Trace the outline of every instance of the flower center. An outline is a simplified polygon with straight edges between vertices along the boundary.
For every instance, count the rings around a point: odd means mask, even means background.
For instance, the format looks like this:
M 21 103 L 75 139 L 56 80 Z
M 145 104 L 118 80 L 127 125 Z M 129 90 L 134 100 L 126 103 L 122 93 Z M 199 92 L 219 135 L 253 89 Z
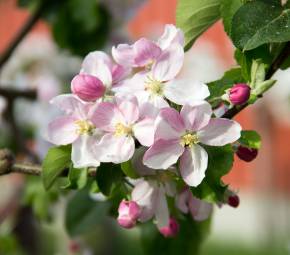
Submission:
M 91 135 L 94 129 L 95 129 L 94 125 L 90 122 L 86 120 L 79 120 L 75 121 L 75 123 L 78 127 L 77 132 L 77 133 L 81 135 L 87 134 Z
M 184 135 L 181 138 L 180 144 L 185 147 L 186 146 L 191 147 L 195 144 L 199 143 L 198 137 L 197 134 L 194 134 L 188 133 Z
M 163 93 L 163 86 L 162 82 L 154 79 L 150 77 L 148 77 L 148 81 L 146 81 L 145 90 L 147 90 L 151 92 L 151 94 L 162 95 Z
M 115 126 L 115 136 L 117 136 L 130 135 L 132 132 L 132 128 L 131 126 L 127 126 L 121 123 L 117 123 Z

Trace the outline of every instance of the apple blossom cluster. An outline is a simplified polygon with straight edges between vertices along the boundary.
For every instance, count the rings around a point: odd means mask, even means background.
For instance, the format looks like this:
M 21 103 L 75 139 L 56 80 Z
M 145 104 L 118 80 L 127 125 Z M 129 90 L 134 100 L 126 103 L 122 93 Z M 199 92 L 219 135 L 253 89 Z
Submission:
M 167 200 L 173 197 L 176 209 L 185 214 L 190 213 L 194 220 L 201 221 L 208 218 L 212 210 L 212 205 L 193 196 L 189 188 L 199 186 L 205 177 L 208 164 L 208 154 L 205 146 L 222 146 L 236 142 L 240 138 L 241 126 L 232 120 L 215 117 L 211 106 L 206 100 L 210 93 L 207 85 L 186 76 L 184 61 L 184 37 L 181 30 L 172 25 L 166 25 L 164 32 L 156 42 L 143 38 L 131 45 L 121 44 L 112 48 L 112 57 L 101 51 L 92 52 L 85 57 L 79 74 L 74 77 L 71 83 L 71 94 L 59 95 L 50 102 L 63 111 L 64 115 L 50 122 L 46 138 L 55 145 L 72 145 L 71 159 L 75 168 L 94 167 L 98 168 L 102 163 L 120 164 L 129 161 L 140 178 L 132 181 L 134 187 L 129 200 L 123 200 L 119 207 L 118 223 L 125 228 L 132 228 L 139 222 L 145 222 L 153 218 L 161 234 L 167 237 L 175 236 L 179 228 L 177 220 L 171 215 Z M 247 85 L 239 84 L 229 95 L 231 101 L 237 105 L 248 100 L 249 92 Z M 237 206 L 237 202 L 231 193 L 228 198 L 232 205 Z M 181 189 L 178 185 L 176 179 L 183 184 Z

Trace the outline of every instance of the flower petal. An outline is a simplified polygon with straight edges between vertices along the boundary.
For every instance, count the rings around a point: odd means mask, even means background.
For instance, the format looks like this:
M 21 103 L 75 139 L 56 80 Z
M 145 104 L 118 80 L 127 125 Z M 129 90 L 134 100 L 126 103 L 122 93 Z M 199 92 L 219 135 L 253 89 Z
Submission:
M 134 139 L 130 136 L 123 136 L 119 137 L 112 134 L 107 134 L 102 137 L 102 138 L 99 143 L 93 148 L 93 152 L 97 159 L 101 161 L 102 162 L 112 162 L 116 164 L 117 164 L 128 161 L 130 159 L 131 159 L 134 153 L 135 147 Z
M 206 151 L 201 146 L 197 145 L 194 145 L 190 148 L 186 148 L 183 154 L 180 159 L 180 171 L 181 175 L 184 180 L 189 186 L 193 186 L 195 187 L 197 186 L 201 183 L 205 176 L 205 172 L 207 168 L 208 164 L 208 155 Z
M 164 51 L 163 52 L 159 57 L 152 67 L 152 72 L 154 79 L 164 82 L 164 81 L 168 81 L 174 78 L 179 72 L 182 67 L 183 63 L 184 55 L 183 47 L 182 47 L 178 44 L 173 44 Z
M 130 67 L 134 67 L 135 65 L 134 61 L 135 55 L 134 49 L 132 45 L 124 44 L 119 44 L 117 47 L 113 47 L 112 50 L 112 55 L 115 61 L 119 64 L 123 66 Z
M 92 149 L 91 149 L 94 143 L 98 142 L 96 138 L 92 136 L 86 135 L 81 135 L 72 145 L 72 154 L 71 156 L 73 164 L 75 168 L 92 167 L 97 167 L 101 164 L 100 163 L 95 157 L 92 153 Z
M 50 103 L 56 106 L 61 110 L 65 112 L 66 114 L 73 115 L 82 119 L 86 119 L 87 115 L 89 111 L 92 106 L 92 104 L 84 102 L 76 96 L 72 94 L 65 94 L 57 96 L 50 100 Z
M 164 85 L 164 94 L 166 98 L 175 103 L 179 105 L 184 105 L 186 104 L 193 105 L 198 101 L 204 100 L 206 98 L 210 95 L 210 93 L 207 85 L 197 81 L 193 81 L 189 79 L 175 79 L 168 82 Z
M 148 167 L 143 164 L 143 160 L 144 154 L 146 150 L 146 148 L 142 146 L 143 147 L 139 147 L 141 148 L 136 149 L 131 161 L 133 167 L 140 176 L 153 175 L 155 174 L 155 170 Z
M 200 142 L 208 145 L 215 146 L 221 146 L 234 142 L 240 138 L 241 132 L 241 126 L 236 122 L 232 120 L 225 119 L 219 118 L 215 118 L 210 120 L 209 124 L 199 131 L 198 132 L 197 134 Z
M 110 87 L 112 84 L 112 76 L 111 69 L 113 68 L 113 64 L 111 60 L 108 55 L 103 52 L 99 51 L 96 51 L 89 53 L 85 58 L 82 64 L 81 74 L 82 73 L 89 74 L 95 76 L 102 81 L 105 86 Z
M 117 106 L 119 110 L 122 114 L 124 119 L 128 125 L 130 125 L 134 123 L 138 120 L 139 116 L 139 112 L 137 98 L 135 97 L 127 97 L 122 98 L 116 98 Z
M 175 202 L 175 206 L 182 212 L 186 214 L 189 211 L 188 204 L 190 196 L 193 196 L 190 193 L 192 192 L 187 188 L 180 193 L 177 197 L 176 195 Z
M 155 215 L 157 226 L 159 229 L 161 228 L 169 225 L 169 211 L 165 194 L 163 187 L 159 187 L 158 190 L 156 202 Z
M 150 118 L 146 118 L 136 123 L 133 127 L 133 131 L 134 135 L 140 143 L 144 146 L 148 146 L 148 147 L 152 145 L 154 140 L 154 130 L 155 132 L 154 125 L 154 120 Z
M 140 67 L 145 66 L 151 63 L 159 57 L 162 51 L 158 45 L 157 45 L 153 42 L 145 38 L 140 38 L 134 45 L 134 49 L 136 54 L 135 59 L 135 65 L 140 66 Z
M 179 140 L 180 139 L 176 139 L 174 140 L 159 140 L 154 143 L 146 152 L 143 159 L 143 163 L 147 166 L 154 169 L 166 169 L 170 167 L 172 165 L 177 162 L 178 159 L 183 152 L 184 151 L 184 147 L 180 145 Z
M 76 118 L 71 116 L 63 116 L 65 117 L 60 117 L 49 123 L 48 128 L 46 135 L 45 135 L 48 141 L 56 145 L 66 145 L 71 143 L 75 141 L 79 136 L 77 132 L 77 125 L 75 124 Z
M 183 132 L 185 132 L 185 127 L 182 119 L 180 115 L 175 109 L 167 107 L 160 110 L 160 112 L 157 118 L 155 123 L 156 127 L 155 131 L 155 135 L 154 139 L 156 140 L 161 139 L 167 140 L 172 139 L 179 139 Z
M 171 24 L 167 24 L 161 37 L 160 37 L 158 41 L 158 45 L 163 49 L 169 48 L 168 47 L 172 44 L 177 43 L 181 45 L 183 48 L 184 44 L 184 36 L 182 31 L 178 28 Z
M 184 105 L 182 108 L 180 113 L 182 117 L 185 124 L 187 130 L 189 130 L 196 131 L 206 126 L 209 122 L 211 118 L 212 112 L 211 106 L 206 101 L 195 104 L 194 106 Z
M 194 220 L 199 221 L 203 221 L 209 218 L 213 210 L 213 205 L 211 204 L 196 198 L 192 197 L 189 202 L 189 209 Z

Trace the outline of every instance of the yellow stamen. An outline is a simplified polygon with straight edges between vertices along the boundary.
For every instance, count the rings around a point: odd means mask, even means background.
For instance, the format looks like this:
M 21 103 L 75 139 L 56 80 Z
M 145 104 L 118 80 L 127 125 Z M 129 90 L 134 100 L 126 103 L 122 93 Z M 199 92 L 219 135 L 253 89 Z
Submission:
M 195 144 L 199 143 L 198 136 L 195 134 L 188 133 L 184 135 L 181 138 L 180 144 L 183 146 L 186 146 L 191 147 Z
M 125 125 L 121 123 L 117 123 L 115 126 L 115 136 L 121 136 L 126 135 L 124 136 L 131 134 L 132 132 L 132 127 L 128 126 Z
M 163 94 L 163 86 L 162 82 L 154 79 L 150 77 L 148 77 L 148 81 L 146 81 L 146 84 L 145 89 L 150 91 L 152 94 L 161 95 Z
M 78 134 L 84 135 L 82 134 L 90 134 L 90 136 L 95 128 L 94 125 L 90 122 L 86 120 L 78 120 L 76 122 L 75 120 L 75 124 L 79 127 L 78 128 L 77 130 Z

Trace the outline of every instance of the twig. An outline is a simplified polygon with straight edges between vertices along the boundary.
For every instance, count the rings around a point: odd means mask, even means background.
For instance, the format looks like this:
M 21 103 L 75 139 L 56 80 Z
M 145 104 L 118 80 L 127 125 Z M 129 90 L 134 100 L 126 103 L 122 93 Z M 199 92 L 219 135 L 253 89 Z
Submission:
M 266 74 L 266 79 L 270 79 L 283 63 L 290 55 L 290 42 L 287 42 L 285 46 L 281 52 L 272 64 Z M 227 113 L 226 111 L 222 117 L 222 118 L 226 118 L 231 119 L 240 112 L 248 106 L 251 104 L 247 103 L 241 106 L 235 106 L 227 111 Z M 261 98 L 262 96 L 263 95 L 258 96 Z
M 16 36 L 12 41 L 8 48 L 7 48 L 1 56 L 0 59 L 0 70 L 6 62 L 10 57 L 19 44 L 23 39 L 29 32 L 33 27 L 39 20 L 45 8 L 46 4 L 47 1 L 45 0 L 43 1 L 39 1 L 41 2 L 38 7 L 34 13 L 27 21 Z
M 21 90 L 10 88 L 5 87 L 1 86 L 0 87 L 0 95 L 4 97 L 8 100 L 13 100 L 17 98 L 23 98 L 31 100 L 35 100 L 37 97 L 37 91 L 35 90 L 30 89 L 28 90 Z

